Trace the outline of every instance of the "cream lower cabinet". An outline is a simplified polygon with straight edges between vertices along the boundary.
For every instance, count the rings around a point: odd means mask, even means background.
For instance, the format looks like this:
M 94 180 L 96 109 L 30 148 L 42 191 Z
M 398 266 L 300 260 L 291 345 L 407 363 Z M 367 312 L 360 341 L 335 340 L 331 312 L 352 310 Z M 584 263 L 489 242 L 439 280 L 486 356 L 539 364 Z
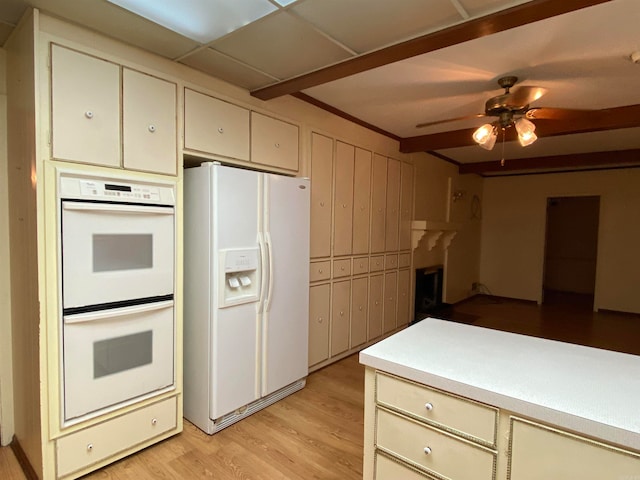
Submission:
M 397 308 L 396 327 L 403 327 L 408 325 L 411 320 L 411 278 L 409 269 L 403 269 L 398 271 Z
M 309 349 L 308 354 L 309 360 L 308 365 L 312 366 L 321 362 L 329 358 L 329 337 L 330 315 L 331 285 L 328 283 L 325 284 L 310 286 L 309 323 Z
M 609 445 L 603 442 L 564 431 L 559 428 L 523 418 L 504 410 L 367 367 L 365 375 L 365 417 L 364 480 L 386 480 L 409 479 L 492 480 L 634 480 L 640 477 L 640 453 Z
M 398 275 L 397 271 L 393 270 L 385 273 L 384 288 L 383 319 L 383 333 L 388 333 L 392 331 L 396 328 L 397 308 L 398 308 L 397 297 Z
M 370 341 L 378 337 L 382 334 L 384 291 L 384 276 L 380 274 L 378 275 L 372 275 L 369 280 L 369 296 L 368 339 Z
M 332 287 L 331 316 L 330 337 L 330 353 L 332 357 L 348 350 L 349 346 L 351 299 L 351 280 L 333 282 Z
M 368 278 L 362 277 L 352 279 L 351 308 L 350 343 L 350 348 L 354 348 L 364 344 L 367 340 L 368 297 Z

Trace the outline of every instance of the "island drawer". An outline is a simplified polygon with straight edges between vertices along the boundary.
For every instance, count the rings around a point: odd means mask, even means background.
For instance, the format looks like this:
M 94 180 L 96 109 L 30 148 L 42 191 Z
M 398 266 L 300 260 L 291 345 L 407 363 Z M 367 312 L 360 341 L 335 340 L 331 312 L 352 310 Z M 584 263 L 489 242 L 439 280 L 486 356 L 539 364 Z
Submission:
M 400 378 L 377 372 L 376 377 L 376 400 L 378 404 L 470 439 L 491 447 L 495 447 L 498 412 L 496 408 L 449 394 Z
M 424 473 L 419 473 L 405 464 L 395 461 L 384 455 L 376 454 L 375 457 L 375 473 L 376 480 L 424 480 L 435 479 L 435 477 L 429 476 Z
M 313 262 L 310 263 L 310 282 L 314 282 L 329 279 L 331 272 L 331 265 L 329 260 L 325 261 Z
M 494 480 L 494 475 L 496 458 L 495 453 L 481 446 L 382 408 L 376 408 L 376 448 L 436 475 L 455 480 Z
M 177 399 L 173 397 L 159 402 L 63 437 L 56 441 L 57 473 L 59 477 L 64 476 L 106 459 L 121 452 L 162 434 L 176 428 L 177 422 Z

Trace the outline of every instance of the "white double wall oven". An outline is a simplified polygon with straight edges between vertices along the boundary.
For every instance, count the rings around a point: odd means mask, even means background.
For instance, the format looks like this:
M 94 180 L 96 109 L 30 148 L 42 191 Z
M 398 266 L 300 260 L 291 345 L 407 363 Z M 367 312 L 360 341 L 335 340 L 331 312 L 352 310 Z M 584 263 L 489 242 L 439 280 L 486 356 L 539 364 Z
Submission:
M 57 175 L 60 290 L 61 306 L 61 399 L 63 423 L 71 423 L 171 389 L 175 387 L 175 340 L 174 275 L 176 258 L 175 185 L 117 177 L 111 178 L 92 176 L 85 173 L 62 171 Z

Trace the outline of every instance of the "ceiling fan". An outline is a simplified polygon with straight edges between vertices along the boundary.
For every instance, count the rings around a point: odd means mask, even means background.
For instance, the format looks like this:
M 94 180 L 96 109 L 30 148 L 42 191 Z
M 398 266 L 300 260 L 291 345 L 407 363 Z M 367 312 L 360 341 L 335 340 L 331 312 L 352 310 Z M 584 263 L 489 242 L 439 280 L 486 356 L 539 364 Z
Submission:
M 498 79 L 498 85 L 506 90 L 503 94 L 492 97 L 485 102 L 485 113 L 477 114 L 418 124 L 415 128 L 421 128 L 438 124 L 475 118 L 490 117 L 498 117 L 493 122 L 482 125 L 473 134 L 473 139 L 483 148 L 489 150 L 493 148 L 499 131 L 503 132 L 514 125 L 518 134 L 518 139 L 523 147 L 532 144 L 538 138 L 535 134 L 535 124 L 530 120 L 535 119 L 568 119 L 585 112 L 584 110 L 543 107 L 531 107 L 530 104 L 540 98 L 547 92 L 546 88 L 531 86 L 521 86 L 511 91 L 518 79 L 516 76 L 505 76 Z

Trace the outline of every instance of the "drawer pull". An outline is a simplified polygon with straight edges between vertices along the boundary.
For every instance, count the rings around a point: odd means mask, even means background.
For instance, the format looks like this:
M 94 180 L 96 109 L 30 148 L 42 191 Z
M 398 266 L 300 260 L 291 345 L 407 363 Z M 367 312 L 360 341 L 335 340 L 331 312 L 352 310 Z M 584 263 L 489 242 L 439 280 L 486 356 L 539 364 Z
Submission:
M 93 449 L 93 444 L 89 443 L 91 444 L 86 445 L 88 446 L 86 447 L 88 452 L 91 452 Z
M 92 119 L 94 115 L 95 114 L 91 111 L 89 110 L 85 112 L 85 117 L 88 119 Z
M 344 316 L 344 311 L 340 311 L 340 316 Z
M 321 274 L 323 273 L 323 269 L 319 268 L 321 269 L 318 269 L 318 273 Z
M 280 143 L 276 143 L 274 144 L 275 148 L 280 148 Z
M 148 128 L 149 132 L 153 133 L 157 130 L 156 129 L 155 125 L 152 124 L 148 126 Z
M 345 267 L 343 266 L 341 266 L 341 271 L 344 271 L 345 269 Z
M 432 449 L 428 446 L 426 448 L 425 446 L 423 450 L 426 455 L 430 455 L 432 453 Z
M 158 422 L 156 418 L 154 418 L 151 420 L 151 424 L 154 426 L 157 425 Z
M 218 130 L 219 133 L 222 134 L 224 133 L 224 129 L 221 127 L 219 127 Z
M 323 321 L 323 317 L 318 317 L 318 323 L 320 323 L 320 325 Z
M 428 411 L 434 410 L 432 409 L 434 408 L 432 403 L 429 402 L 425 404 L 425 409 Z

